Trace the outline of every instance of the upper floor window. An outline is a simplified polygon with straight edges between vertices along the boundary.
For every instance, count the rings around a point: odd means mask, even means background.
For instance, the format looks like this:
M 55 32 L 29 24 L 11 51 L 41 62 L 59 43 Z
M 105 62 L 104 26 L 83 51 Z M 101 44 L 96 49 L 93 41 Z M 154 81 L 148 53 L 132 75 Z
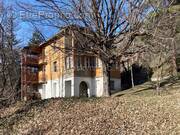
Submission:
M 33 73 L 38 73 L 38 67 L 32 67 L 28 66 L 27 68 L 28 72 Z
M 81 57 L 79 55 L 77 58 L 77 66 L 80 67 L 81 67 Z
M 65 59 L 65 68 L 68 69 L 72 68 L 72 57 L 71 56 L 67 56 Z
M 86 67 L 89 68 L 90 66 L 90 58 L 88 57 L 86 57 Z
M 120 63 L 118 62 L 116 62 L 116 69 L 119 69 L 120 65 Z
M 57 72 L 57 62 L 55 62 L 57 61 L 53 62 L 53 71 L 56 72 Z
M 84 69 L 85 65 L 85 57 L 83 55 L 81 58 L 81 65 Z
M 45 72 L 46 70 L 46 65 L 43 65 L 42 70 L 43 71 Z
M 47 56 L 48 56 L 48 48 L 46 48 L 42 51 L 44 51 L 44 55 Z
M 99 59 L 97 57 L 96 59 L 96 67 L 100 67 L 99 63 Z
M 90 67 L 95 67 L 95 58 L 94 57 L 90 57 Z

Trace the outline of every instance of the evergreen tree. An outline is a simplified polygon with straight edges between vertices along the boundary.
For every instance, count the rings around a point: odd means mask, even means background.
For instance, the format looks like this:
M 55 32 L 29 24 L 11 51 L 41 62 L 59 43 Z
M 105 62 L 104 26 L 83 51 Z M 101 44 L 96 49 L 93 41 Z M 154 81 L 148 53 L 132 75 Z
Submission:
M 44 39 L 40 32 L 36 30 L 35 32 L 34 30 L 32 37 L 29 41 L 28 46 L 37 46 L 43 42 L 44 40 Z

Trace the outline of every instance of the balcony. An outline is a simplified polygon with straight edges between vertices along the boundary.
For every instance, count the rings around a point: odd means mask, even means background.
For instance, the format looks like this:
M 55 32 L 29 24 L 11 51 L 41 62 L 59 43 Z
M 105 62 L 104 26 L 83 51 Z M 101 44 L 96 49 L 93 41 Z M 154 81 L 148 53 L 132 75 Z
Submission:
M 26 56 L 22 58 L 22 64 L 25 65 L 38 65 L 38 57 L 36 57 Z
M 30 73 L 28 70 L 25 74 L 24 72 L 22 76 L 23 80 L 23 84 L 24 83 L 37 84 L 38 82 L 38 74 L 36 73 Z

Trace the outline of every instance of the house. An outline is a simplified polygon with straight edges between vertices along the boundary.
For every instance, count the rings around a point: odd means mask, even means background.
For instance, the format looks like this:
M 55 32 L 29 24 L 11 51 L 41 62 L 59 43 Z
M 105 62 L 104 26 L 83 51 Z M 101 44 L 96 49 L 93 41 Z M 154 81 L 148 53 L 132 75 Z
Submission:
M 44 99 L 55 97 L 79 97 L 83 96 L 88 97 L 94 96 L 99 97 L 103 96 L 103 70 L 102 63 L 98 56 L 91 53 L 85 53 L 77 51 L 78 44 L 76 43 L 75 38 L 71 38 L 74 36 L 68 36 L 73 33 L 66 29 L 68 28 L 64 28 L 57 34 L 46 42 L 38 46 L 34 47 L 29 47 L 31 46 L 26 47 L 22 50 L 21 63 L 21 94 L 22 98 L 26 100 L 30 98 L 30 93 L 34 92 L 36 93 L 40 93 L 41 98 Z M 110 85 L 112 90 L 117 90 L 121 89 L 120 69 L 119 66 L 115 66 L 111 71 L 111 81 Z M 71 48 L 69 52 L 67 48 Z

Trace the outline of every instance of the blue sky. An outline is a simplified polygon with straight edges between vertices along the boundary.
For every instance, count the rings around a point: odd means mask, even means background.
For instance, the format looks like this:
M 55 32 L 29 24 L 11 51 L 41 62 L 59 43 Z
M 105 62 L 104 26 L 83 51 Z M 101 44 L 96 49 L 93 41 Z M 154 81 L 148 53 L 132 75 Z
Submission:
M 20 18 L 18 18 L 16 23 L 17 27 L 16 28 L 16 32 L 17 38 L 21 41 L 20 45 L 21 47 L 26 46 L 29 40 L 32 36 L 33 30 L 34 32 L 34 27 L 30 23 L 22 21 Z M 50 38 L 51 37 L 56 33 L 58 32 L 58 30 L 54 28 L 45 26 L 38 26 L 38 28 L 43 34 L 46 38 Z M 19 1 L 22 2 L 35 3 L 35 0 L 3 0 L 4 4 L 7 5 L 12 5 L 16 6 L 16 4 L 15 3 Z M 20 13 L 20 11 L 17 11 L 16 14 L 19 15 Z

